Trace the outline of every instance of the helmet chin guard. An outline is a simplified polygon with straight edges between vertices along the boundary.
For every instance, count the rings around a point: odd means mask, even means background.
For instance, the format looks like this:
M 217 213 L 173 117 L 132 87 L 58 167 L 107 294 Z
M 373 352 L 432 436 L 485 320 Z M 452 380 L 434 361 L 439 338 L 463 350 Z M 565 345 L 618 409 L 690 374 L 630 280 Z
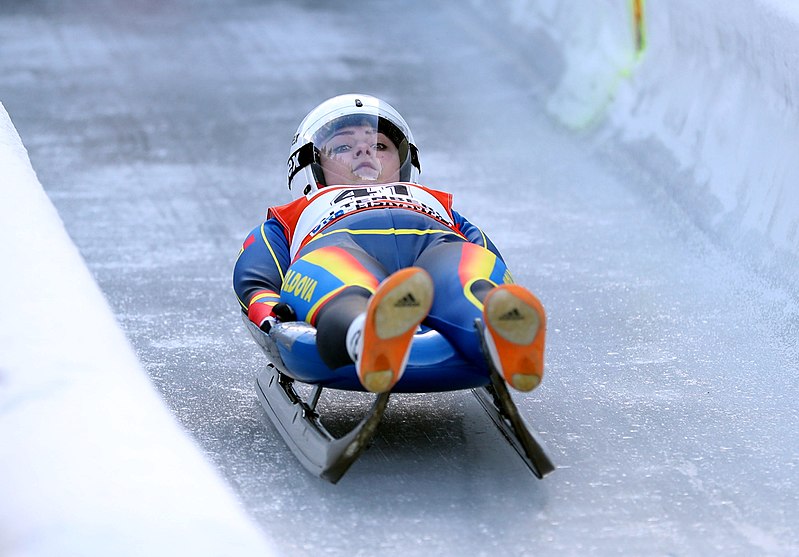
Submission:
M 326 100 L 311 111 L 301 122 L 293 139 L 287 166 L 288 187 L 293 199 L 314 194 L 320 189 L 328 185 L 321 164 L 320 148 L 335 131 L 344 127 L 367 124 L 372 126 L 391 140 L 398 149 L 400 167 L 399 180 L 405 182 L 416 182 L 421 171 L 418 154 L 410 128 L 400 114 L 389 104 L 375 97 L 361 94 L 345 94 Z

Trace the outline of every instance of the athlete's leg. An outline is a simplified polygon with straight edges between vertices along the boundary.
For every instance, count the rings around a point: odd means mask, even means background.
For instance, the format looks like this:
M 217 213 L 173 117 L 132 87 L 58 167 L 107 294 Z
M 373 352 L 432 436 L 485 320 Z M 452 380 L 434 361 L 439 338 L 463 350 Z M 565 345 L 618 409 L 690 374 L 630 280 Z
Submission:
M 485 327 L 485 336 L 487 348 L 494 365 L 507 382 L 520 391 L 530 391 L 539 385 L 543 374 L 546 321 L 545 311 L 539 300 L 525 288 L 515 284 L 503 284 L 489 292 L 484 302 L 483 320 Z
M 316 345 L 321 357 L 328 366 L 335 369 L 357 360 L 356 367 L 362 383 L 370 390 L 383 390 L 392 386 L 401 376 L 414 330 L 427 313 L 432 292 L 429 279 L 417 271 L 396 274 L 412 265 L 416 256 L 433 239 L 446 235 L 458 237 L 453 231 L 426 216 L 403 210 L 375 209 L 354 214 L 326 228 L 304 247 L 285 278 L 281 301 L 295 307 L 298 317 L 317 327 Z M 419 304 L 405 303 L 394 306 L 392 301 L 404 300 L 408 296 L 418 300 Z M 381 315 L 396 325 L 393 329 L 380 326 Z M 390 364 L 384 366 L 383 355 Z M 367 375 L 375 376 L 369 381 L 365 380 Z
M 478 318 L 482 318 L 483 302 L 488 292 L 499 284 L 512 281 L 503 261 L 484 248 L 464 241 L 440 242 L 424 250 L 417 259 L 416 265 L 428 271 L 433 279 L 435 294 L 432 308 L 425 324 L 441 333 L 468 359 L 480 365 L 484 360 L 475 332 L 474 321 Z
M 414 332 L 429 311 L 433 296 L 432 281 L 424 270 L 414 267 L 402 269 L 386 277 L 387 273 L 379 263 L 358 246 L 325 246 L 302 253 L 300 258 L 292 264 L 286 275 L 280 299 L 294 308 L 298 318 L 317 326 L 317 349 L 323 361 L 333 369 L 355 362 L 359 379 L 367 390 L 378 392 L 389 391 L 400 378 L 406 365 Z
M 317 346 L 321 359 L 333 369 L 352 363 L 346 348 L 346 337 L 348 329 L 354 319 L 365 312 L 370 298 L 380 283 L 388 274 L 382 266 L 357 246 L 324 246 L 306 251 L 291 265 L 284 278 L 281 294 L 281 301 L 288 304 L 295 310 L 298 319 L 314 325 L 317 329 Z
M 414 335 L 419 325 L 429 312 L 433 297 L 432 281 L 428 273 L 419 267 L 407 267 L 397 271 L 384 280 L 371 298 L 361 325 L 356 320 L 348 333 L 348 345 L 356 362 L 356 368 L 360 381 L 367 390 L 375 392 L 389 391 L 401 378 L 408 360 Z
M 540 382 L 543 366 L 543 347 L 545 332 L 545 314 L 539 301 L 524 288 L 514 284 L 508 270 L 503 261 L 484 248 L 467 242 L 447 242 L 434 245 L 425 250 L 415 263 L 429 272 L 433 278 L 436 296 L 426 323 L 446 337 L 459 351 L 472 361 L 481 363 L 484 359 L 474 326 L 475 319 L 479 317 L 483 320 L 490 357 L 499 371 L 509 383 L 520 390 L 531 390 Z

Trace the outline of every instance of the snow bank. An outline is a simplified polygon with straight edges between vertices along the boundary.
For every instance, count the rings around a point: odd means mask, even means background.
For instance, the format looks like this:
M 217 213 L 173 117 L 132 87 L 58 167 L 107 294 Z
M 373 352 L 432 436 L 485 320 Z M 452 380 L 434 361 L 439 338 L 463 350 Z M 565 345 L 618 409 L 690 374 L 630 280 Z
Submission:
M 273 555 L 268 542 L 237 506 L 235 498 L 172 418 L 150 385 L 104 299 L 34 174 L 24 147 L 4 107 L 0 103 L 0 262 L 0 495 L 0 555 L 48 556 L 53 555 Z
M 503 0 L 491 3 L 472 0 L 482 8 L 510 21 L 528 41 L 527 52 L 532 61 L 558 74 L 542 81 L 557 83 L 544 92 L 547 108 L 567 126 L 587 130 L 647 172 L 693 219 L 696 224 L 720 244 L 742 254 L 751 264 L 793 289 L 799 289 L 799 169 L 799 7 L 787 0 L 758 0 L 747 2 L 675 0 L 656 2 L 605 0 Z M 638 50 L 633 9 L 637 3 L 644 7 L 642 31 L 645 42 Z M 535 57 L 554 54 L 545 65 Z

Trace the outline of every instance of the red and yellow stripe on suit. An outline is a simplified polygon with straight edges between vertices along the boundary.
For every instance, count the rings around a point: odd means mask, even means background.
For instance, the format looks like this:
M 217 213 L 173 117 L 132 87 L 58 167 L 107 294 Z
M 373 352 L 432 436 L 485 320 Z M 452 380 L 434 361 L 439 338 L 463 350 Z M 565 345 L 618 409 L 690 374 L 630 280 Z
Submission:
M 351 253 L 337 246 L 324 246 L 307 252 L 292 264 L 286 275 L 281 292 L 281 300 L 294 308 L 299 319 L 315 325 L 315 319 L 321 308 L 344 289 L 353 286 L 359 286 L 373 293 L 385 275 L 376 268 L 369 269 Z

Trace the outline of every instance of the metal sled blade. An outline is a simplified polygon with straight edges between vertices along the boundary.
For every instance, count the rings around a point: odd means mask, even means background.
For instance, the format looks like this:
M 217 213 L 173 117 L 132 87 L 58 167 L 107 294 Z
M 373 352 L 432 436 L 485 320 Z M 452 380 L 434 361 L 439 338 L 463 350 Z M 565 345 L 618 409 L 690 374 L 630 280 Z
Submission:
M 492 377 L 492 385 L 472 390 L 476 398 L 501 432 L 517 452 L 536 477 L 541 479 L 555 470 L 555 466 L 546 453 L 542 443 L 530 429 L 518 411 L 504 383 L 493 372 Z
M 478 319 L 474 322 L 481 340 L 481 345 L 490 371 L 491 385 L 471 390 L 479 402 L 498 428 L 536 477 L 541 479 L 555 470 L 555 466 L 547 454 L 542 443 L 529 427 L 519 412 L 509 392 L 505 383 L 494 367 L 486 347 L 482 322 Z
M 375 435 L 388 403 L 389 393 L 378 394 L 369 411 L 354 429 L 342 437 L 336 438 L 324 427 L 312 406 L 302 400 L 292 386 L 293 381 L 279 373 L 271 364 L 260 373 L 256 381 L 258 397 L 267 415 L 293 453 L 310 473 L 336 484 L 344 474 L 371 442 Z

